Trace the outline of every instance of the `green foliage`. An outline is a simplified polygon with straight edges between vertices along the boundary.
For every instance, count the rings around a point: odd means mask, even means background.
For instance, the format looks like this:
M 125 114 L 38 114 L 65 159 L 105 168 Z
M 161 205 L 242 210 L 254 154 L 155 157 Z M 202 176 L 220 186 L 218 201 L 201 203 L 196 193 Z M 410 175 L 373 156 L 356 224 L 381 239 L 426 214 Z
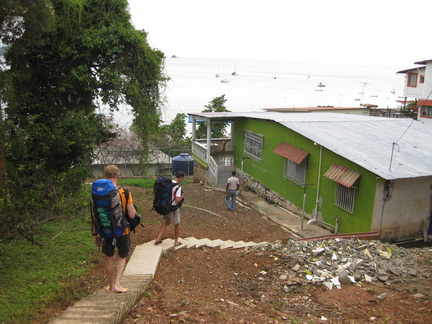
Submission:
M 57 219 L 64 219 L 75 215 L 88 201 L 88 191 L 83 187 L 76 191 L 77 181 L 83 177 L 83 174 L 87 174 L 87 170 L 82 168 L 76 168 L 60 174 L 55 177 L 45 176 L 45 182 L 26 182 L 31 177 L 23 177 L 18 184 L 13 183 L 9 185 L 13 194 L 14 199 L 0 201 L 0 209 L 2 212 L 0 226 L 0 233 L 2 233 L 0 242 L 4 244 L 16 243 L 19 239 L 24 238 L 37 246 L 41 244 L 37 238 L 38 225 Z M 34 174 L 39 174 L 37 169 Z M 75 187 L 72 193 L 71 187 Z
M 9 68 L 0 72 L 0 93 L 5 113 L 0 138 L 4 138 L 4 151 L 6 158 L 8 193 L 9 201 L 0 201 L 0 236 L 31 232 L 30 227 L 40 222 L 56 217 L 59 204 L 75 193 L 87 175 L 84 168 L 91 162 L 94 148 L 115 136 L 108 127 L 95 114 L 95 101 L 100 100 L 114 111 L 121 102 L 132 106 L 134 118 L 133 124 L 141 140 L 143 159 L 147 153 L 148 136 L 155 132 L 160 121 L 160 88 L 164 86 L 166 78 L 163 74 L 164 54 L 148 45 L 146 32 L 133 29 L 127 8 L 128 0 L 24 0 L 8 1 L 0 7 L 1 37 L 4 42 L 11 45 L 4 56 Z M 2 231 L 9 228 L 23 228 L 12 233 Z M 2 180 L 6 173 L 0 169 Z
M 190 150 L 191 142 L 191 138 L 186 136 L 187 131 L 186 126 L 187 115 L 184 113 L 178 113 L 175 117 L 170 124 L 165 124 L 160 126 L 157 131 L 151 139 L 151 143 L 165 153 L 172 157 L 176 155 L 175 151 L 176 152 L 180 151 L 184 152 L 186 147 L 186 151 Z
M 32 245 L 27 241 L 20 241 L 2 252 L 0 267 L 0 309 L 0 323 L 18 322 L 22 323 L 30 321 L 33 315 L 45 309 L 50 303 L 63 297 L 67 293 L 66 289 L 73 278 L 83 275 L 90 270 L 90 252 L 97 250 L 90 233 L 89 216 L 86 210 L 66 220 L 58 220 L 47 223 L 37 228 L 37 239 L 43 246 Z M 75 292 L 75 298 L 80 298 L 79 292 Z
M 133 186 L 145 188 L 153 188 L 155 181 L 156 180 L 152 177 L 150 178 L 137 178 L 123 179 L 119 179 L 118 184 L 120 186 L 126 187 L 131 186 Z
M 225 99 L 225 95 L 221 95 L 223 96 L 216 97 L 205 106 L 206 108 L 201 112 L 229 112 L 225 106 L 227 99 Z M 226 130 L 227 122 L 212 122 L 211 127 L 211 138 L 223 138 L 226 134 Z M 204 123 L 200 123 L 196 131 L 196 135 L 199 139 L 207 137 L 207 127 Z

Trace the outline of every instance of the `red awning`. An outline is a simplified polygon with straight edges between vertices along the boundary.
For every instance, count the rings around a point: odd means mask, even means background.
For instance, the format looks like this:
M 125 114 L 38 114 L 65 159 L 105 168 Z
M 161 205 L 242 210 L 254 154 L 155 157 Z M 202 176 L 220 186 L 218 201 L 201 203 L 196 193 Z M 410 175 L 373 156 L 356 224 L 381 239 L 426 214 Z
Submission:
M 302 163 L 309 153 L 292 145 L 285 143 L 281 142 L 278 146 L 274 151 L 274 153 L 275 153 L 298 164 Z
M 324 175 L 324 176 L 349 188 L 353 187 L 352 186 L 357 180 L 361 175 L 361 174 L 357 172 L 342 166 L 335 164 L 333 164 L 330 168 Z
M 422 106 L 432 106 L 432 100 L 418 100 L 417 105 Z

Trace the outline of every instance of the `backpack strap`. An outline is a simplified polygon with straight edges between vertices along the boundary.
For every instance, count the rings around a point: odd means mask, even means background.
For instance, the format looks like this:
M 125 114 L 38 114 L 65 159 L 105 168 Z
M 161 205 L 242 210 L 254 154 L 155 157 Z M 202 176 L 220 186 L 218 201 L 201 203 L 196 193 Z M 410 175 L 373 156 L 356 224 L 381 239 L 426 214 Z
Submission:
M 176 183 L 177 184 L 172 187 L 176 187 L 173 192 L 172 197 L 173 195 L 173 198 L 171 202 L 171 206 L 172 204 L 175 200 L 177 191 L 180 189 L 181 189 L 181 188 L 180 184 Z

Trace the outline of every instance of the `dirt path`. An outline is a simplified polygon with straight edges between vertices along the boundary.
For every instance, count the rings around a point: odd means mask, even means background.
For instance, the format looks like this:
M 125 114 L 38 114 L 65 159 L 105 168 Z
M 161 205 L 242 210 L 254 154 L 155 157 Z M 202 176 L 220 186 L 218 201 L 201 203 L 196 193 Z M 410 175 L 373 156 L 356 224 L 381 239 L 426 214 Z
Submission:
M 329 290 L 321 285 L 307 284 L 287 275 L 287 270 L 295 266 L 295 259 L 280 257 L 283 251 L 264 249 L 242 251 L 220 250 L 203 247 L 196 249 L 182 249 L 164 254 L 148 294 L 127 317 L 126 323 L 288 323 L 429 323 L 432 316 L 431 252 L 419 253 L 418 262 L 423 274 L 427 279 L 412 278 L 410 282 L 394 285 L 386 285 L 379 282 L 345 285 L 340 289 Z M 180 236 L 201 238 L 250 241 L 287 242 L 291 237 L 290 232 L 273 223 L 257 212 L 238 205 L 235 212 L 227 211 L 224 205 L 224 196 L 223 192 L 207 191 L 200 184 L 185 184 L 186 201 L 181 211 L 182 217 Z M 150 211 L 152 198 L 150 189 L 130 188 L 133 193 L 135 202 L 140 206 L 145 226 L 132 235 L 132 241 L 135 246 L 155 239 L 162 222 L 161 217 Z M 103 258 L 99 258 L 92 275 L 87 278 L 80 289 L 93 289 L 104 284 Z M 167 232 L 167 237 L 173 238 L 173 230 L 171 226 Z M 66 305 L 59 304 L 51 310 L 57 311 Z

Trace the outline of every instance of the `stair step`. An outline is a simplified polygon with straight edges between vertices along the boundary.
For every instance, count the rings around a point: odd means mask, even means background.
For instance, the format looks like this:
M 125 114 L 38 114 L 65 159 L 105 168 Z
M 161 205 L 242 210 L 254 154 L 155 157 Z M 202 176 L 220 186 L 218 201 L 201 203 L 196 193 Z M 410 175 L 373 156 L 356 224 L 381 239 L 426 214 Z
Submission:
M 218 247 L 222 250 L 223 249 L 232 248 L 232 243 L 231 245 L 225 241 L 218 239 L 217 240 L 213 240 L 212 242 L 213 244 L 217 244 L 219 245 L 214 247 Z

